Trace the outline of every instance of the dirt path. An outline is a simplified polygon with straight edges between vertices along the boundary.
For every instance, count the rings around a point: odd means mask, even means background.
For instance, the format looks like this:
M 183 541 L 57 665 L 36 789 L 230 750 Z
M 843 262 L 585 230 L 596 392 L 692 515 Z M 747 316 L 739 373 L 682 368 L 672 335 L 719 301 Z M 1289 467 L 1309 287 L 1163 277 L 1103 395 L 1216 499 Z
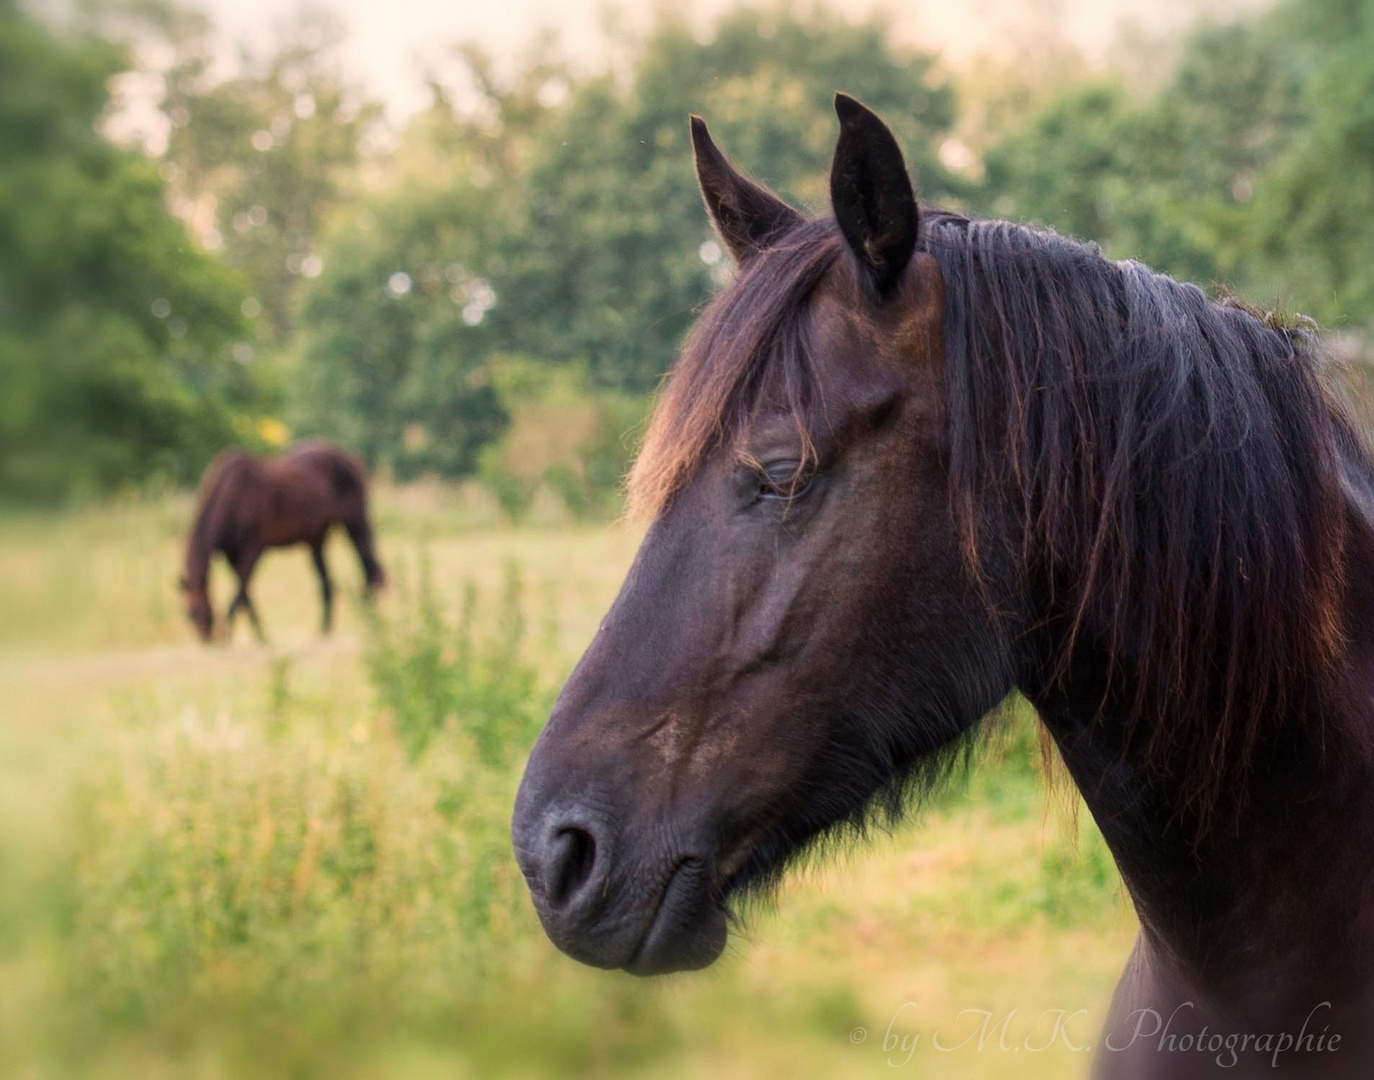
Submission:
M 75 682 L 92 689 L 166 676 L 182 677 L 195 673 L 218 675 L 239 670 L 248 672 L 280 658 L 289 658 L 295 665 L 325 666 L 361 655 L 362 643 L 355 636 L 339 635 L 329 638 L 261 645 L 245 643 L 208 647 L 192 642 L 149 646 L 141 648 L 112 648 L 63 651 L 8 649 L 0 653 L 0 695 L 5 688 L 29 690 L 71 688 Z

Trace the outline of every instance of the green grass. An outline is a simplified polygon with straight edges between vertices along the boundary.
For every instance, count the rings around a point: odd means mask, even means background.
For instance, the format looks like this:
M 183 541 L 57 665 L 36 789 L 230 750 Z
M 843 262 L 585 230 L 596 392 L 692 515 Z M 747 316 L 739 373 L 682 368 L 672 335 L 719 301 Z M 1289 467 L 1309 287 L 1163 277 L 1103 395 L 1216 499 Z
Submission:
M 632 556 L 637 537 L 622 528 L 519 529 L 490 526 L 443 493 L 382 492 L 382 550 L 394 583 L 371 617 L 356 600 L 361 578 L 343 542 L 330 548 L 344 597 L 336 637 L 318 640 L 315 586 L 303 552 L 270 554 L 254 591 L 273 643 L 204 649 L 190 639 L 173 585 L 188 502 L 176 499 L 5 522 L 0 535 L 0 943 L 0 1075 L 26 1077 L 878 1076 L 906 1058 L 898 1036 L 921 1035 L 905 1068 L 926 1077 L 1085 1076 L 1087 1053 L 995 1049 L 934 1050 L 972 1035 L 980 1009 L 1005 1017 L 1007 1044 L 1022 1044 L 1048 1009 L 1088 1010 L 1068 1028 L 1073 1042 L 1092 1043 L 1135 928 L 1108 855 L 1085 813 L 1076 831 L 1045 797 L 1031 722 L 1021 715 L 981 751 L 971 777 L 898 831 L 799 871 L 711 971 L 647 983 L 580 967 L 553 951 L 537 925 L 509 852 L 506 823 L 525 753 L 557 686 L 596 627 Z

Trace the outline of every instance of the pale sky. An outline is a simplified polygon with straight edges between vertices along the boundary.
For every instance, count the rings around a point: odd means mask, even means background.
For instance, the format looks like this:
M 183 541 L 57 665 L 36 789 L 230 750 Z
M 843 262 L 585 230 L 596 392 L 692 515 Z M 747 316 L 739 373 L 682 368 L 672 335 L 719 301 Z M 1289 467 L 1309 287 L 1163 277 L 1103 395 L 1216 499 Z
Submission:
M 608 54 L 603 28 L 608 19 L 636 28 L 647 24 L 659 6 L 684 15 L 701 28 L 739 0 L 623 0 L 609 5 L 605 0 L 311 0 L 311 4 L 337 13 L 350 33 L 343 57 L 351 72 L 385 100 L 393 117 L 402 117 L 427 103 L 422 74 L 452 43 L 475 40 L 499 58 L 516 56 L 543 27 L 559 29 L 567 52 L 582 65 L 600 67 Z M 831 0 L 825 6 L 858 19 L 878 9 L 891 14 L 900 41 L 940 52 L 952 62 L 995 47 L 1033 25 L 1058 24 L 1063 37 L 1095 56 L 1109 45 L 1122 19 L 1131 19 L 1152 33 L 1187 26 L 1204 12 L 1216 17 L 1261 4 L 1262 0 L 1157 0 L 1147 4 L 1130 0 Z M 199 0 L 227 40 L 271 41 L 273 27 L 289 17 L 298 5 L 280 0 Z

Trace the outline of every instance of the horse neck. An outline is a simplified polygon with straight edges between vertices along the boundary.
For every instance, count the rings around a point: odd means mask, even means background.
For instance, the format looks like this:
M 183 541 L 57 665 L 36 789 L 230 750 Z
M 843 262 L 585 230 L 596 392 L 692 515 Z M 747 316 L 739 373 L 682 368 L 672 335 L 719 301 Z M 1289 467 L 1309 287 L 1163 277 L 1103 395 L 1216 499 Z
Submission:
M 1147 755 L 1132 708 L 1138 688 L 1127 677 L 1114 688 L 1104 687 L 1107 658 L 1089 637 L 1076 651 L 1077 658 L 1060 679 L 1023 683 L 1114 855 L 1149 940 L 1186 975 L 1218 985 L 1253 977 L 1256 958 L 1282 956 L 1305 957 L 1305 971 L 1328 970 L 1358 954 L 1374 962 L 1374 913 L 1361 908 L 1374 883 L 1367 853 L 1374 845 L 1374 746 L 1369 736 L 1374 707 L 1374 629 L 1374 586 L 1374 530 L 1364 527 L 1347 550 L 1344 607 L 1348 646 L 1320 696 L 1320 716 L 1309 698 L 1281 709 L 1246 765 L 1234 762 L 1224 796 L 1204 818 L 1189 806 L 1176 764 Z M 1058 645 L 1045 630 L 1034 650 L 1041 660 Z
M 215 533 L 219 518 L 219 490 L 217 486 L 208 492 L 198 508 L 197 515 L 187 541 L 184 556 L 184 574 L 188 587 L 194 590 L 202 591 L 206 588 L 210 559 L 215 547 L 216 540 Z

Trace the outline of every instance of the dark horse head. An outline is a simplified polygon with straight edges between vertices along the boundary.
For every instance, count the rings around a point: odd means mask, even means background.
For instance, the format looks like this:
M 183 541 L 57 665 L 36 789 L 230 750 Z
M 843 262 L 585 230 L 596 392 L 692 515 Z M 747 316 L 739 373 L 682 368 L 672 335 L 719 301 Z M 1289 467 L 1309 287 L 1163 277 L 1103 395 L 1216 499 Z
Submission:
M 214 639 L 214 620 L 213 607 L 210 599 L 207 579 L 203 578 L 193 582 L 187 572 L 178 577 L 177 586 L 184 599 L 187 618 L 192 624 L 202 642 L 209 643 Z
M 653 520 L 625 584 L 560 697 L 529 762 L 514 812 L 513 843 L 543 925 L 558 947 L 586 963 L 646 974 L 707 966 L 723 951 L 734 895 L 768 883 L 806 845 L 889 810 L 946 768 L 977 723 L 1016 687 L 1037 700 L 1091 659 L 1103 676 L 1072 684 L 1098 702 L 1146 686 L 1139 708 L 1173 712 L 1179 725 L 1157 748 L 1164 770 L 1182 760 L 1209 762 L 1186 791 L 1205 804 L 1221 755 L 1249 745 L 1247 697 L 1274 691 L 1262 673 L 1335 648 L 1331 593 L 1339 545 L 1320 533 L 1338 498 L 1326 438 L 1290 438 L 1294 429 L 1337 425 L 1307 364 L 1295 363 L 1291 335 L 1132 263 L 1108 263 L 1094 248 L 1044 232 L 919 208 L 897 142 L 875 114 L 839 95 L 840 134 L 829 181 L 835 218 L 811 222 L 732 166 L 693 117 L 696 169 L 708 214 L 738 268 L 685 343 L 631 478 L 631 499 Z M 1284 604 L 1309 616 L 1297 630 L 1271 628 Z M 1195 735 L 1186 721 L 1209 709 L 1213 720 Z M 1244 592 L 1234 570 L 1264 584 Z M 1273 368 L 1260 385 L 1244 366 Z M 1233 406 L 1251 394 L 1249 416 Z

